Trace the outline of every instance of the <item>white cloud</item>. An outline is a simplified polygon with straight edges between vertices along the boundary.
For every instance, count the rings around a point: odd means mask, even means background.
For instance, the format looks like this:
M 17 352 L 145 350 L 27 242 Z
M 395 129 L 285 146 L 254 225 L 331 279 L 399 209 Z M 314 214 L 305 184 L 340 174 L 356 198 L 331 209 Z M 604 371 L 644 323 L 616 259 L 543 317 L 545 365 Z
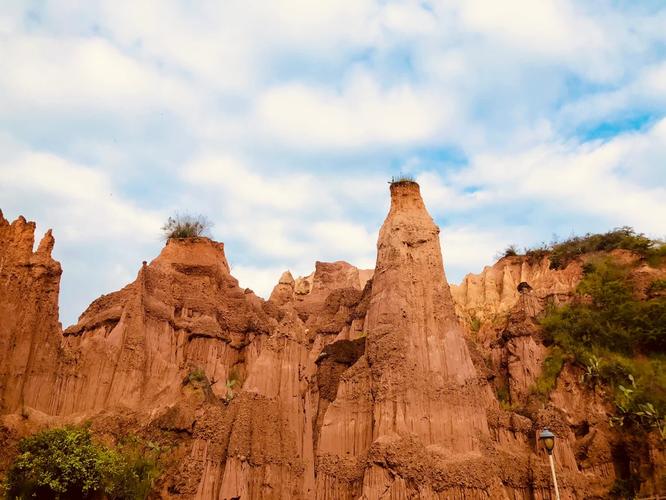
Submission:
M 127 57 L 105 40 L 98 38 L 54 37 L 17 35 L 10 37 L 0 45 L 0 56 L 7 71 L 0 72 L 0 84 L 4 113 L 11 108 L 15 113 L 37 108 L 44 112 L 59 111 L 90 113 L 91 109 L 100 109 L 133 115 L 139 110 L 175 102 L 180 106 L 187 104 L 191 100 L 182 84 L 157 72 L 150 67 Z
M 436 97 L 427 89 L 417 89 L 405 83 L 384 89 L 369 74 L 357 73 L 348 79 L 339 92 L 296 83 L 280 85 L 269 90 L 260 96 L 257 105 L 257 121 L 267 133 L 297 149 L 366 147 L 384 143 L 394 145 L 426 143 L 434 138 L 443 127 L 451 127 L 457 107 L 444 96 Z
M 259 296 L 265 299 L 268 299 L 274 287 L 278 282 L 281 275 L 286 269 L 286 267 L 278 267 L 274 266 L 264 267 L 238 265 L 232 266 L 231 273 L 239 281 L 239 285 L 244 288 L 250 288 Z
M 520 232 L 515 229 L 507 231 L 489 230 L 479 226 L 469 225 L 457 225 L 442 228 L 440 239 L 445 269 L 449 283 L 459 283 L 465 275 L 471 272 L 478 273 L 484 266 L 491 265 L 495 260 L 498 252 L 520 238 Z
M 361 175 L 325 178 L 302 172 L 279 174 L 250 167 L 237 158 L 224 153 L 208 153 L 190 163 L 182 172 L 182 176 L 198 194 L 191 202 L 207 208 L 216 225 L 216 232 L 223 238 L 238 238 L 257 254 L 293 263 L 299 259 L 306 261 L 347 259 L 365 265 L 374 260 L 375 234 L 370 234 L 363 225 L 350 220 L 355 206 L 364 206 L 386 197 L 386 183 L 374 176 Z
M 471 160 L 471 166 L 460 173 L 456 179 L 459 187 L 467 185 L 480 185 L 484 191 L 483 202 L 487 205 L 531 200 L 542 205 L 549 205 L 569 214 L 576 213 L 590 215 L 604 219 L 615 225 L 633 225 L 639 230 L 661 234 L 666 233 L 666 223 L 662 215 L 666 210 L 666 190 L 663 177 L 663 159 L 666 154 L 663 138 L 666 123 L 665 119 L 646 132 L 621 135 L 607 142 L 541 144 L 519 154 L 501 156 L 490 154 L 477 156 Z
M 229 155 L 211 155 L 197 159 L 184 168 L 184 177 L 191 183 L 217 191 L 221 190 L 240 203 L 268 207 L 279 210 L 302 210 L 315 200 L 316 194 L 316 182 L 310 175 L 303 173 L 285 176 L 262 176 L 253 171 L 236 158 Z
M 369 232 L 363 225 L 342 220 L 325 220 L 314 224 L 311 230 L 312 238 L 322 255 L 326 255 L 336 259 L 347 259 L 359 267 L 374 267 L 374 258 L 376 250 L 377 231 Z M 339 257 L 332 256 L 339 255 Z
M 638 84 L 639 90 L 648 93 L 648 95 L 659 98 L 662 102 L 666 102 L 666 61 L 663 61 L 647 68 L 639 77 Z
M 593 50 L 604 42 L 604 38 L 598 27 L 581 12 L 577 12 L 568 0 L 542 0 L 538 2 L 527 0 L 508 0 L 500 3 L 481 0 L 462 0 L 458 2 L 460 18 L 470 30 L 507 42 L 524 51 L 536 51 L 540 53 L 568 54 L 581 49 Z
M 381 8 L 378 2 L 371 0 L 324 0 L 317 2 L 306 0 L 278 0 L 267 3 L 262 17 L 260 14 L 261 25 L 257 24 L 257 31 L 269 34 L 273 42 L 280 45 L 286 41 L 291 44 L 305 45 L 301 50 L 338 50 L 344 46 L 363 45 L 373 42 L 378 35 L 376 18 Z
M 97 239 L 110 241 L 126 239 L 145 241 L 154 239 L 158 233 L 163 219 L 155 213 L 140 209 L 132 202 L 124 199 L 118 192 L 107 174 L 89 167 L 78 165 L 52 154 L 24 151 L 13 155 L 0 166 L 0 192 L 4 205 L 23 206 L 32 212 L 29 216 L 38 219 L 41 224 L 57 225 L 61 235 L 71 241 L 82 242 Z
M 424 171 L 416 177 L 417 182 L 420 183 L 422 195 L 426 204 L 430 211 L 436 213 L 440 212 L 446 215 L 451 211 L 455 211 L 460 212 L 474 207 L 483 204 L 488 195 L 484 190 L 472 190 L 466 193 L 464 189 L 465 188 L 443 179 L 437 173 L 430 171 Z

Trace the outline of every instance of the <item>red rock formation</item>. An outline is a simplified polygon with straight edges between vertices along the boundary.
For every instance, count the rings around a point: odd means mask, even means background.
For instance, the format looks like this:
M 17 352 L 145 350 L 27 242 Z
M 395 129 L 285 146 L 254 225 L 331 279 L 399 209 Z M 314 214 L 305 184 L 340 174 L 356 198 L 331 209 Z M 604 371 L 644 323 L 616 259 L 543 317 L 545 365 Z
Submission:
M 559 435 L 556 457 L 564 499 L 605 493 L 613 480 L 613 445 L 599 402 L 579 385 L 576 373 L 562 375 L 550 404 L 527 417 L 500 408 L 488 381 L 506 376 L 512 399 L 526 399 L 545 354 L 536 318 L 546 298 L 565 296 L 580 278 L 580 264 L 555 273 L 542 262 L 533 265 L 521 259 L 504 259 L 477 278 L 470 276 L 451 294 L 444 272 L 437 227 L 425 208 L 416 183 L 402 182 L 391 185 L 391 208 L 379 234 L 376 270 L 364 272 L 344 262 L 317 263 L 311 276 L 296 279 L 284 272 L 267 302 L 240 288 L 229 272 L 223 245 L 205 238 L 170 240 L 156 260 L 142 266 L 134 282 L 93 302 L 74 325 L 62 333 L 56 317 L 60 267 L 49 255 L 54 241 L 49 231 L 36 252 L 32 252 L 34 225 L 21 218 L 10 225 L 0 216 L 0 413 L 7 414 L 25 407 L 26 418 L 8 414 L 0 419 L 0 443 L 9 450 L 29 425 L 52 425 L 92 418 L 95 426 L 140 432 L 171 440 L 173 459 L 155 488 L 159 497 L 209 499 L 382 499 L 550 499 L 550 475 L 545 455 L 536 442 L 536 431 L 547 424 Z M 486 320 L 469 347 L 458 316 Z M 594 419 L 584 417 L 586 408 L 594 409 Z M 504 318 L 493 325 L 488 318 Z M 0 452 L 0 467 L 7 463 Z
M 561 270 L 550 270 L 548 257 L 534 265 L 525 257 L 501 258 L 494 266 L 485 268 L 481 275 L 467 275 L 461 286 L 453 289 L 458 315 L 468 321 L 475 317 L 477 322 L 472 337 L 480 353 L 479 357 L 490 364 L 490 372 L 498 392 L 505 393 L 505 405 L 521 407 L 532 414 L 538 428 L 547 425 L 556 431 L 558 442 L 556 453 L 557 463 L 572 471 L 580 471 L 586 479 L 585 497 L 605 498 L 619 474 L 629 475 L 631 470 L 641 470 L 642 490 L 647 493 L 658 491 L 664 482 L 655 472 L 663 462 L 663 445 L 654 445 L 659 440 L 653 433 L 633 442 L 609 426 L 608 416 L 615 411 L 600 387 L 593 389 L 582 383 L 582 369 L 566 364 L 557 378 L 556 385 L 545 406 L 536 401 L 532 392 L 549 349 L 544 345 L 539 319 L 547 304 L 568 302 L 573 296 L 585 263 L 600 258 L 609 258 L 627 265 L 638 265 L 628 274 L 638 298 L 646 298 L 649 284 L 663 276 L 664 271 L 639 263 L 640 255 L 626 250 L 614 250 L 609 253 L 584 254 Z M 500 442 L 507 442 L 507 422 L 495 421 Z M 633 464 L 629 466 L 628 447 L 633 448 Z M 513 292 L 512 287 L 518 280 L 522 280 Z
M 226 393 L 225 383 L 233 369 L 243 374 L 256 355 L 251 350 L 246 354 L 246 346 L 272 330 L 272 323 L 262 308 L 262 302 L 250 291 L 240 289 L 237 281 L 230 275 L 222 244 L 203 238 L 186 240 L 170 240 L 158 258 L 141 268 L 135 281 L 118 292 L 100 297 L 82 314 L 77 324 L 66 329 L 64 333 L 68 355 L 74 359 L 59 381 L 50 410 L 54 415 L 96 411 L 117 406 L 134 409 L 169 405 L 178 399 L 181 381 L 192 371 L 201 370 L 209 378 L 214 395 L 223 397 Z
M 58 299 L 61 270 L 60 264 L 51 257 L 54 240 L 50 229 L 43 237 L 36 252 L 33 252 L 35 224 L 20 217 L 11 224 L 0 214 L 0 413 L 7 413 L 24 406 L 45 408 L 54 386 L 59 361 L 58 350 L 60 342 L 60 325 L 58 321 Z
M 393 467 L 364 466 L 371 454 L 375 463 L 386 463 L 393 449 L 407 446 L 419 450 L 422 455 L 438 454 L 464 461 L 472 453 L 479 453 L 482 441 L 489 435 L 484 406 L 490 402 L 489 390 L 480 386 L 459 324 L 444 273 L 437 227 L 427 213 L 416 183 L 399 183 L 391 185 L 391 208 L 379 235 L 377 264 L 373 278 L 370 302 L 365 321 L 366 353 L 342 378 L 336 398 L 328 409 L 322 427 L 319 449 L 321 468 L 318 493 L 323 499 L 330 490 L 350 498 L 360 492 L 368 498 L 374 498 L 381 491 L 396 491 L 389 496 L 412 491 Z M 413 454 L 391 457 L 399 463 L 415 459 Z M 345 470 L 356 469 L 358 474 L 350 482 Z
M 487 320 L 509 312 L 517 303 L 521 295 L 518 286 L 522 283 L 528 283 L 536 297 L 541 298 L 551 297 L 555 301 L 561 296 L 567 296 L 574 290 L 582 276 L 582 268 L 580 262 L 573 262 L 563 270 L 551 270 L 548 256 L 536 261 L 524 256 L 504 257 L 494 265 L 485 267 L 480 274 L 467 274 L 460 285 L 451 285 L 451 291 L 459 314 L 466 318 L 475 317 L 481 320 Z

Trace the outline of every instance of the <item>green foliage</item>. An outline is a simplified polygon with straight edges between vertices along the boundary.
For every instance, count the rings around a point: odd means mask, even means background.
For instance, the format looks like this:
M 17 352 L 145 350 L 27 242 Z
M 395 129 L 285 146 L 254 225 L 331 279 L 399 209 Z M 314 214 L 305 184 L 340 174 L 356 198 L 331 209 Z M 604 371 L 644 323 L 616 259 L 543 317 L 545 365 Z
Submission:
M 530 392 L 535 395 L 544 398 L 548 396 L 554 387 L 558 376 L 561 371 L 566 359 L 564 353 L 560 347 L 555 346 L 550 349 L 549 354 L 544 361 L 541 374 L 536 381 Z
M 666 244 L 658 240 L 653 240 L 641 233 L 637 233 L 630 227 L 625 226 L 604 233 L 594 234 L 588 233 L 583 236 L 573 236 L 560 242 L 555 241 L 550 244 L 543 243 L 539 246 L 524 250 L 529 262 L 535 263 L 548 256 L 550 260 L 550 268 L 555 269 L 565 268 L 571 261 L 582 255 L 593 252 L 607 252 L 617 249 L 630 250 L 636 252 L 646 259 L 648 263 L 654 267 L 666 260 Z
M 542 259 L 550 254 L 550 249 L 544 242 L 541 246 L 529 249 L 526 249 L 525 254 L 529 263 L 531 264 L 535 264 L 541 261 Z
M 666 290 L 666 279 L 657 279 L 652 282 L 649 286 L 646 291 L 649 297 L 654 297 L 663 294 Z
M 506 411 L 516 411 L 521 408 L 520 404 L 515 402 L 511 402 L 510 392 L 508 386 L 506 385 L 506 381 L 503 381 L 502 385 L 496 388 L 496 392 L 499 404 L 502 409 Z
M 227 403 L 231 401 L 234 397 L 235 395 L 233 391 L 233 387 L 237 384 L 237 381 L 232 379 L 228 379 L 225 383 L 226 391 L 225 400 Z
M 609 492 L 610 498 L 619 499 L 634 499 L 636 491 L 640 488 L 640 480 L 638 476 L 636 476 L 626 479 L 617 478 Z
M 658 297 L 644 301 L 635 299 L 627 275 L 627 270 L 608 259 L 604 259 L 595 264 L 594 271 L 587 273 L 578 287 L 577 291 L 581 299 L 571 305 L 549 311 L 543 322 L 546 333 L 550 339 L 563 347 L 565 351 L 573 353 L 579 362 L 585 363 L 586 359 L 585 355 L 593 348 L 600 348 L 627 355 L 644 354 L 666 352 L 666 297 Z
M 607 258 L 598 260 L 589 267 L 578 287 L 576 299 L 572 304 L 559 308 L 550 309 L 542 320 L 547 342 L 553 342 L 552 351 L 559 350 L 585 370 L 581 380 L 591 386 L 603 385 L 610 389 L 609 395 L 617 409 L 610 422 L 617 426 L 634 425 L 646 429 L 657 429 L 662 435 L 666 433 L 664 418 L 666 411 L 666 297 L 656 297 L 646 300 L 639 300 L 634 297 L 628 269 Z
M 471 332 L 475 334 L 479 332 L 481 325 L 481 321 L 477 316 L 473 316 L 470 321 L 470 328 Z
M 599 358 L 593 354 L 590 354 L 588 362 L 585 363 L 585 371 L 581 378 L 581 382 L 587 384 L 588 386 L 595 387 L 599 382 L 601 378 L 600 368 L 601 362 L 600 358 Z
M 562 241 L 554 241 L 550 244 L 542 243 L 538 246 L 524 249 L 524 254 L 529 262 L 533 264 L 539 262 L 545 257 L 549 257 L 551 269 L 563 269 L 572 261 L 585 254 L 595 252 L 607 252 L 617 249 L 623 249 L 633 251 L 642 256 L 649 265 L 656 267 L 666 262 L 666 242 L 651 239 L 641 233 L 637 233 L 630 227 L 625 226 L 603 233 L 594 234 L 588 233 L 583 236 L 574 236 Z M 505 257 L 520 255 L 515 245 L 510 245 L 499 255 Z
M 161 228 L 165 239 L 180 239 L 198 237 L 207 235 L 213 224 L 204 216 L 200 215 L 195 216 L 187 214 L 177 214 L 173 217 L 169 217 L 167 221 Z
M 666 262 L 666 243 L 662 242 L 658 242 L 645 254 L 646 261 L 650 266 L 654 267 L 658 267 Z
M 235 396 L 233 388 L 238 385 L 242 385 L 242 379 L 240 373 L 233 367 L 229 372 L 229 376 L 225 383 L 226 391 L 225 400 L 228 404 Z
M 551 268 L 557 269 L 566 267 L 569 262 L 581 255 L 586 253 L 619 249 L 631 250 L 646 256 L 657 246 L 662 243 L 650 239 L 641 233 L 637 233 L 630 227 L 625 226 L 600 234 L 587 234 L 583 236 L 575 236 L 561 242 L 551 244 Z
M 496 392 L 498 400 L 501 404 L 509 404 L 510 402 L 510 395 L 508 387 L 504 383 L 498 387 L 496 387 Z
M 199 383 L 207 383 L 208 379 L 204 370 L 200 368 L 194 368 L 188 373 L 187 377 L 187 381 L 192 384 Z
M 613 389 L 613 401 L 616 408 L 616 414 L 611 416 L 610 423 L 615 426 L 638 426 L 648 430 L 653 429 L 657 430 L 662 439 L 666 439 L 666 421 L 665 417 L 666 409 L 666 362 L 662 356 L 654 359 L 633 360 L 625 358 L 608 360 L 606 369 L 602 370 L 602 376 Z
M 156 473 L 155 463 L 149 455 L 125 452 L 121 449 L 114 449 L 93 441 L 91 433 L 87 427 L 66 427 L 41 432 L 23 439 L 19 446 L 19 453 L 10 468 L 4 485 L 8 498 L 83 499 L 104 497 L 111 499 L 141 499 L 146 498 Z

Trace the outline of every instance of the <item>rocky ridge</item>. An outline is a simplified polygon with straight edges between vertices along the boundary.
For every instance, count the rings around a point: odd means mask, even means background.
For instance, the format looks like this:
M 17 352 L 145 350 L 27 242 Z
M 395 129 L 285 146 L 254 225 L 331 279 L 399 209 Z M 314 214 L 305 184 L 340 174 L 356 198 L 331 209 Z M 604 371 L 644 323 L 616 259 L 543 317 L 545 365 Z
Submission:
M 560 436 L 556 450 L 563 498 L 602 498 L 617 476 L 612 447 L 601 404 L 578 384 L 577 373 L 563 373 L 549 404 L 527 417 L 502 406 L 495 395 L 498 377 L 507 382 L 512 398 L 526 398 L 545 354 L 535 319 L 548 300 L 565 300 L 581 276 L 580 264 L 554 273 L 543 262 L 531 264 L 514 258 L 504 259 L 478 277 L 468 276 L 460 287 L 448 287 L 436 227 L 423 204 L 417 183 L 402 182 L 391 185 L 391 208 L 379 234 L 376 270 L 360 270 L 345 262 L 317 263 L 311 276 L 296 279 L 285 271 L 267 302 L 239 286 L 229 269 L 222 244 L 203 238 L 169 241 L 157 259 L 142 265 L 134 282 L 93 302 L 74 325 L 62 331 L 57 312 L 60 266 L 50 256 L 54 241 L 49 231 L 34 253 L 34 225 L 20 218 L 11 225 L 0 216 L 0 371 L 1 440 L 7 451 L 20 435 L 37 428 L 91 419 L 95 431 L 112 439 L 129 430 L 169 444 L 171 452 L 154 490 L 154 497 L 211 499 L 296 498 L 344 499 L 407 498 L 550 499 L 550 479 L 545 454 L 536 440 L 536 432 L 547 424 Z M 478 332 L 471 332 L 466 324 L 474 317 L 484 320 Z M 583 409 L 596 408 L 583 429 Z

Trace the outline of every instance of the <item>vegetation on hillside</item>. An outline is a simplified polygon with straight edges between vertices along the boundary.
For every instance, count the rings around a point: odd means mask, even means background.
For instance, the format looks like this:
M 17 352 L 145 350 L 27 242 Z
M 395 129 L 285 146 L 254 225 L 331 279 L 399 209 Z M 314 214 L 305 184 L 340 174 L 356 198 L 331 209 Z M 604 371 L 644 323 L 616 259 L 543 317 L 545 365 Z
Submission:
M 548 255 L 550 262 L 550 268 L 555 269 L 560 269 L 565 267 L 572 261 L 585 254 L 595 252 L 607 252 L 618 249 L 631 250 L 646 258 L 653 266 L 666 259 L 666 244 L 662 241 L 651 239 L 641 233 L 636 233 L 634 229 L 625 226 L 604 233 L 594 234 L 589 233 L 583 236 L 574 236 L 562 241 L 555 241 L 549 244 L 543 243 L 537 247 L 526 248 L 522 254 L 532 262 L 538 262 Z M 507 257 L 521 255 L 515 245 L 511 245 L 502 252 L 502 256 Z
M 392 176 L 390 183 L 391 185 L 401 183 L 412 183 L 416 182 L 414 177 L 413 175 L 405 174 L 401 174 L 397 176 Z
M 536 393 L 548 394 L 564 362 L 569 361 L 577 364 L 585 369 L 582 381 L 591 386 L 607 387 L 616 409 L 610 421 L 616 425 L 634 425 L 648 429 L 657 428 L 666 437 L 666 333 L 666 296 L 657 294 L 645 300 L 636 298 L 629 275 L 631 269 L 605 256 L 585 266 L 585 276 L 577 287 L 575 300 L 569 305 L 550 309 L 542 320 L 547 342 L 551 344 L 550 354 L 545 363 L 543 375 L 537 382 Z M 645 242 L 633 249 L 642 252 L 650 252 L 656 246 Z M 661 288 L 659 279 L 654 288 Z
M 178 239 L 190 238 L 194 237 L 207 236 L 213 224 L 203 215 L 176 214 L 175 216 L 169 217 L 167 221 L 161 228 L 163 235 L 166 240 L 173 238 Z
M 160 450 L 150 443 L 143 445 L 136 439 L 128 439 L 115 449 L 95 441 L 88 427 L 65 427 L 44 431 L 22 439 L 19 445 L 19 453 L 12 464 L 3 485 L 8 498 L 75 499 L 107 498 L 112 499 L 145 499 L 149 493 L 153 479 L 157 476 L 156 457 Z

